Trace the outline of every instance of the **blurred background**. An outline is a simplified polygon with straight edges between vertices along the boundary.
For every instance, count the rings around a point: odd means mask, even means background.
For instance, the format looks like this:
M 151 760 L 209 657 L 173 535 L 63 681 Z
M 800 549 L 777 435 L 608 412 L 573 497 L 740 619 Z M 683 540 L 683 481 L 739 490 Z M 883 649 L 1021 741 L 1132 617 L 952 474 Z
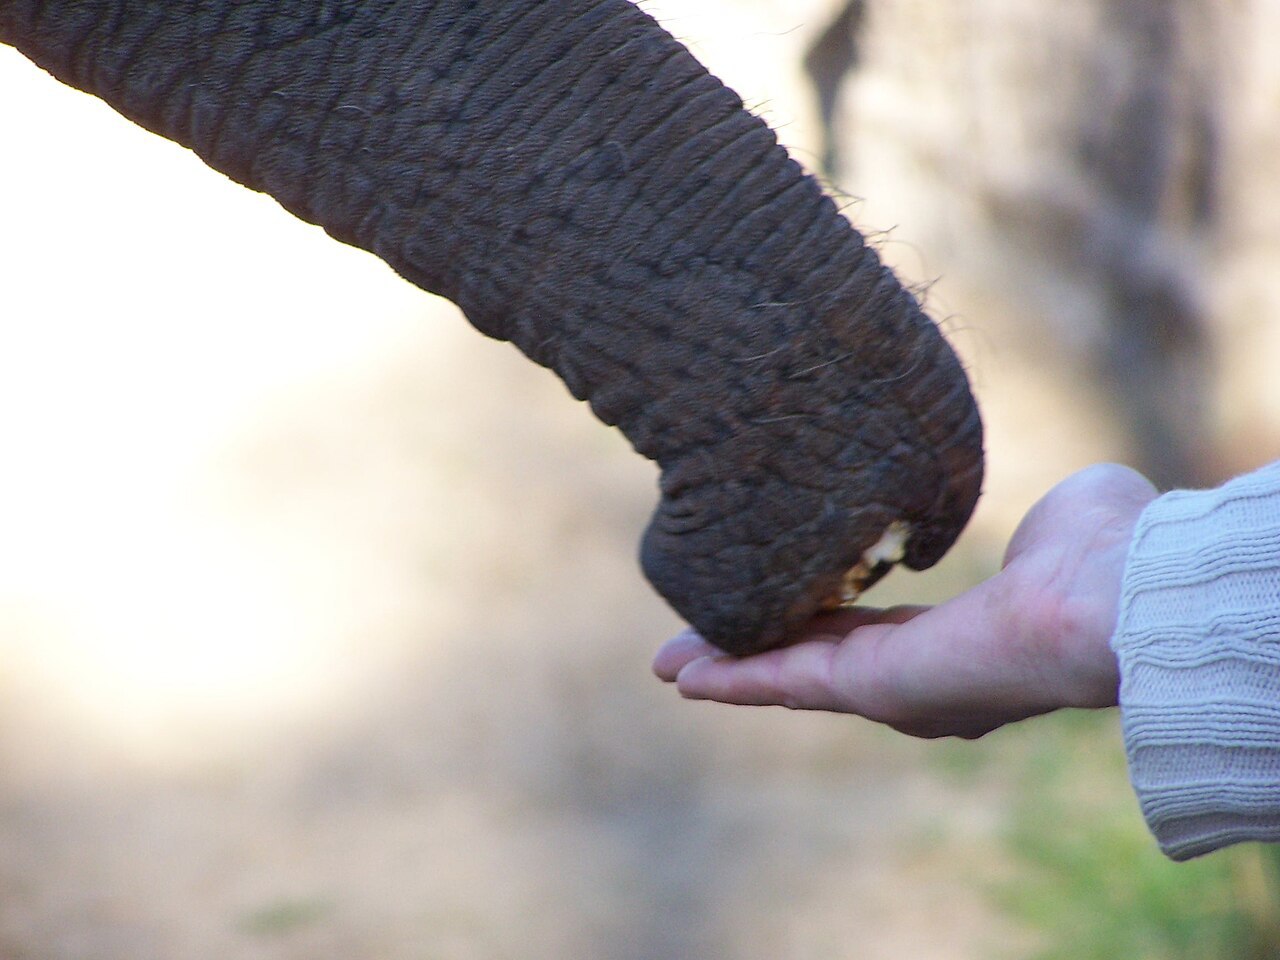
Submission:
M 470 329 L 452 307 L 407 285 L 371 256 L 345 248 L 0 48 L 0 960 L 199 958 L 859 958 L 1280 958 L 1280 861 L 1255 845 L 1174 867 L 1154 849 L 1129 790 L 1114 712 L 1042 717 L 972 743 L 918 743 L 854 719 L 683 703 L 648 674 L 651 652 L 680 625 L 643 582 L 633 555 L 653 500 L 656 473 L 544 371 Z M 1104 458 L 1132 463 L 1164 485 L 1208 484 L 1280 456 L 1280 127 L 1280 7 L 1268 0 L 938 4 L 915 0 L 654 0 L 645 6 L 760 113 L 922 296 L 966 361 L 988 426 L 989 482 L 973 526 L 936 571 L 892 576 L 871 595 L 877 603 L 938 601 L 991 573 L 1021 513 L 1067 472 Z

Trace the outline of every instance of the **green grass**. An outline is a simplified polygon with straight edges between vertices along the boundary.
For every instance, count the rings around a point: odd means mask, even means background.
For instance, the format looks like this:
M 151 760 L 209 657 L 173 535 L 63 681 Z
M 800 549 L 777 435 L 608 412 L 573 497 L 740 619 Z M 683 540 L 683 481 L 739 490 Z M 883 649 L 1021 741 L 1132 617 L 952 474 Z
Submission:
M 263 904 L 241 916 L 238 926 L 243 932 L 260 937 L 282 936 L 312 925 L 322 919 L 329 911 L 328 901 L 318 898 L 303 898 L 283 897 Z
M 1115 711 L 1107 713 L 1065 713 L 1024 724 L 974 744 L 949 744 L 942 754 L 943 771 L 964 783 L 983 775 L 1003 778 L 1014 798 L 1005 839 L 1014 871 L 991 892 L 1003 909 L 1032 933 L 1042 946 L 1027 956 L 1036 960 L 1280 960 L 1280 849 L 1252 844 L 1226 850 L 1181 865 L 1161 855 L 1143 820 L 1128 782 Z

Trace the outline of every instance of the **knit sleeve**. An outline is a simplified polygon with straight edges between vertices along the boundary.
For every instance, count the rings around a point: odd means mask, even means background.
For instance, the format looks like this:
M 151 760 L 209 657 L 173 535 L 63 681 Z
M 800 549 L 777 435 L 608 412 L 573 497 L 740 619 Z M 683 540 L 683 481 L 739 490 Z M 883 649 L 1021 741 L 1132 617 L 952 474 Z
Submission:
M 1209 491 L 1176 491 L 1160 497 L 1145 510 L 1136 529 L 1125 572 L 1119 619 L 1112 643 L 1121 667 L 1120 703 L 1131 778 L 1149 826 L 1167 855 L 1181 861 L 1244 840 L 1280 841 L 1280 466 L 1279 462 Z

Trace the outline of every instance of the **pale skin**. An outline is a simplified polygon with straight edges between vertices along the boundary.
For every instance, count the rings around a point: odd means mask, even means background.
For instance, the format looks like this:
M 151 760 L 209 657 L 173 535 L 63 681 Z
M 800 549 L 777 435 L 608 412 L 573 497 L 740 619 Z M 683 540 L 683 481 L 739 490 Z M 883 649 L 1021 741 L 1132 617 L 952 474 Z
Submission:
M 919 737 L 978 737 L 1005 724 L 1065 707 L 1097 708 L 1116 705 L 1119 679 L 1116 659 L 1108 644 L 1117 622 L 1121 584 L 1127 552 L 1140 513 L 1158 493 L 1144 477 L 1128 468 L 1106 463 L 1088 468 L 1059 483 L 1029 511 L 1010 540 L 999 574 L 937 607 L 855 608 L 815 618 L 807 632 L 790 646 L 745 658 L 730 657 L 689 631 L 674 638 L 657 651 L 653 671 L 687 698 L 855 714 Z

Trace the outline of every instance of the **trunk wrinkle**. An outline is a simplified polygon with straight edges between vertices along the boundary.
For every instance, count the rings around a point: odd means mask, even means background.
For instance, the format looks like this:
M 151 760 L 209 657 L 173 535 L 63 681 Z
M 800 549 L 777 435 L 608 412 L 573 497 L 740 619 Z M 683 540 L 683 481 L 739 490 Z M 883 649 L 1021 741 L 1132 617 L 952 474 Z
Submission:
M 670 603 L 710 639 L 737 653 L 775 644 L 810 614 L 894 519 L 912 524 L 907 563 L 931 562 L 955 538 L 973 506 L 981 474 L 981 426 L 960 367 L 941 336 L 817 184 L 780 148 L 772 132 L 645 13 L 626 0 L 376 0 L 336 2 L 89 0 L 0 0 L 0 35 L 63 78 L 97 93 L 135 120 L 190 147 L 211 164 L 343 240 L 373 250 L 410 281 L 457 302 L 476 327 L 556 369 L 571 391 L 663 468 L 662 499 L 640 548 L 645 572 Z

